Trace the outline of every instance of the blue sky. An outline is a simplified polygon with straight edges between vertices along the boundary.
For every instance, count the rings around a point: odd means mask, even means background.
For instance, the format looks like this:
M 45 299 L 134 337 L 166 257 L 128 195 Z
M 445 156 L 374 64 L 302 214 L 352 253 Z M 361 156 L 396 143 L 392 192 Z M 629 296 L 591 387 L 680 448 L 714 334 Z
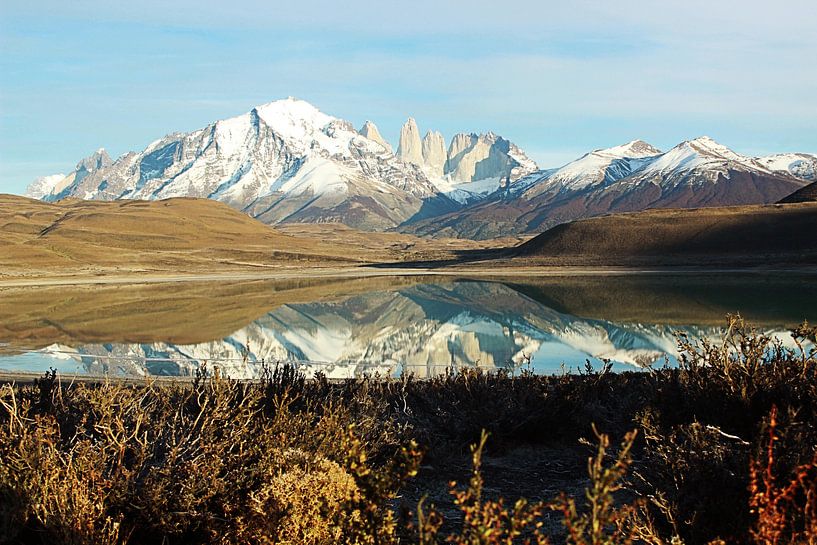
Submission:
M 492 130 L 516 142 L 544 167 L 559 166 L 588 150 L 642 138 L 663 149 L 705 133 L 746 155 L 796 150 L 817 153 L 817 12 L 813 1 L 748 1 L 617 2 L 483 1 L 315 1 L 155 1 L 135 2 L 2 0 L 0 14 L 0 192 L 20 193 L 37 176 L 70 171 L 78 160 L 103 146 L 114 156 L 141 148 L 169 132 L 194 130 L 214 120 L 240 114 L 259 104 L 292 95 L 309 101 L 327 113 L 352 121 L 357 126 L 370 118 L 393 143 L 406 116 L 416 117 L 421 130 L 438 129 L 449 139 L 455 132 Z

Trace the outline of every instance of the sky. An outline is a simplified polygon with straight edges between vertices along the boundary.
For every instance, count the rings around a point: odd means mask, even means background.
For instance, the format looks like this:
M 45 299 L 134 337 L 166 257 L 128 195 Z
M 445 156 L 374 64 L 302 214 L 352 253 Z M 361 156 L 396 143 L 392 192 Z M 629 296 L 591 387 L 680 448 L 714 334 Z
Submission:
M 639 138 L 665 150 L 686 139 L 708 135 L 743 154 L 758 155 L 787 151 L 817 152 L 817 7 L 813 0 L 599 1 L 502 0 L 324 1 L 167 0 L 142 2 L 2 0 L 0 7 L 0 192 L 21 193 L 36 176 L 70 172 L 78 161 L 102 146 L 113 156 L 142 148 L 168 133 L 192 130 L 290 95 L 307 100 L 326 113 L 360 124 L 372 119 L 386 138 L 396 144 L 401 124 L 412 115 L 422 131 L 439 129 L 448 140 L 455 133 L 493 131 L 520 145 L 542 168 L 559 166 L 592 149 L 616 145 Z

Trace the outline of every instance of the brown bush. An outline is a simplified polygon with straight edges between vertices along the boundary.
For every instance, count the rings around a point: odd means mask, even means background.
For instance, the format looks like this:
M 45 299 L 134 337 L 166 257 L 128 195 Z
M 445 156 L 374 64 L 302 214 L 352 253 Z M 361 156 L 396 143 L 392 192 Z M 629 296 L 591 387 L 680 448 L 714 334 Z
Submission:
M 756 332 L 739 318 L 730 318 L 727 336 L 719 343 L 681 338 L 682 366 L 637 373 L 587 369 L 581 375 L 543 376 L 467 372 L 425 380 L 353 379 L 332 383 L 320 377 L 309 382 L 289 367 L 269 369 L 261 381 L 249 384 L 201 374 L 194 382 L 167 385 L 111 383 L 62 384 L 53 372 L 31 385 L 0 385 L 0 543 L 234 544 L 289 543 L 430 544 L 449 537 L 456 543 L 515 543 L 566 540 L 570 543 L 706 543 L 719 538 L 736 543 L 786 543 L 813 539 L 814 456 L 817 443 L 817 371 L 814 328 L 805 324 L 796 330 L 794 351 Z M 640 431 L 613 454 L 604 435 L 592 457 L 589 497 L 499 497 L 484 489 L 483 448 L 496 455 L 520 447 L 574 448 L 594 423 L 612 436 L 622 437 L 636 426 Z M 423 503 L 419 533 L 412 533 L 395 515 L 401 506 L 415 507 L 426 483 L 419 459 L 443 472 L 457 473 L 468 444 L 475 444 L 472 476 L 466 489 L 456 489 L 451 504 L 463 520 L 446 520 Z M 562 534 L 545 535 L 546 506 L 558 506 L 567 523 Z M 768 416 L 773 406 L 779 407 L 768 436 Z

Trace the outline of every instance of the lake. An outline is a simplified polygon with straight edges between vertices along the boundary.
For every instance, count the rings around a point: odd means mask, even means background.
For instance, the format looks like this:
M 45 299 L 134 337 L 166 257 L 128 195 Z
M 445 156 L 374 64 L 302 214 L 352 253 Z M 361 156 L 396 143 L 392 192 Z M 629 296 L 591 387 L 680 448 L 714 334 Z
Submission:
M 641 275 L 490 279 L 486 280 L 428 276 L 212 283 L 188 282 L 164 284 L 33 287 L 0 289 L 0 371 L 39 373 L 53 367 L 65 375 L 82 374 L 125 376 L 158 375 L 189 376 L 204 364 L 234 378 L 257 378 L 265 365 L 293 361 L 309 376 L 319 371 L 334 379 L 375 373 L 392 376 L 407 372 L 424 377 L 470 367 L 544 373 L 574 372 L 588 360 L 598 368 L 608 359 L 618 371 L 677 363 L 676 334 L 681 331 L 695 338 L 721 338 L 728 313 L 739 313 L 759 329 L 793 346 L 788 330 L 804 320 L 817 321 L 817 275 L 776 274 L 690 275 L 665 276 Z

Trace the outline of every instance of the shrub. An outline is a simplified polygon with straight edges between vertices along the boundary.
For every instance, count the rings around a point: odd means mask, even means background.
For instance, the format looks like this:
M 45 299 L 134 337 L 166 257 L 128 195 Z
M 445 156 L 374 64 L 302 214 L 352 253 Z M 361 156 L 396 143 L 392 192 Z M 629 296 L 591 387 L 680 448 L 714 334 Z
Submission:
M 193 382 L 168 384 L 115 382 L 62 384 L 54 372 L 29 385 L 0 385 L 0 543 L 216 544 L 323 543 L 390 545 L 410 543 L 501 544 L 565 540 L 569 543 L 706 543 L 721 538 L 737 543 L 785 543 L 814 541 L 817 422 L 816 328 L 805 324 L 794 331 L 794 349 L 757 332 L 734 316 L 721 342 L 680 338 L 681 366 L 636 373 L 588 369 L 579 375 L 541 376 L 469 371 L 426 380 L 363 378 L 331 382 L 320 376 L 308 381 L 289 367 L 268 368 L 260 382 L 244 383 L 200 373 Z M 520 447 L 574 452 L 592 425 L 626 440 L 614 454 L 606 435 L 598 434 L 589 467 L 591 483 L 584 497 L 506 494 L 504 498 L 484 485 L 493 476 L 484 452 L 499 456 Z M 403 506 L 415 507 L 430 484 L 427 474 L 458 475 L 470 454 L 472 470 L 465 488 L 452 487 L 450 510 L 444 492 L 435 509 L 421 502 L 413 532 L 394 515 Z M 558 512 L 567 522 L 560 534 L 547 525 Z M 578 474 L 561 477 L 571 491 L 579 488 Z

